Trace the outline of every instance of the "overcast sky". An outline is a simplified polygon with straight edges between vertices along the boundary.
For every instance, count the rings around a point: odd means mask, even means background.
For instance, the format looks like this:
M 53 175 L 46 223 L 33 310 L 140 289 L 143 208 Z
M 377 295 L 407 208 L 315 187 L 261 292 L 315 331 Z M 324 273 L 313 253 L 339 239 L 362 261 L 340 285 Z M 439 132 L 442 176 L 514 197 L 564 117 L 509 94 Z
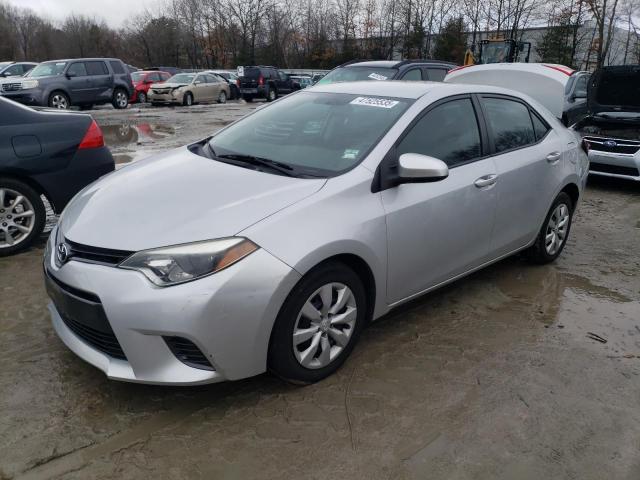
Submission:
M 40 15 L 46 16 L 54 20 L 61 20 L 69 14 L 73 13 L 85 15 L 93 17 L 104 18 L 110 26 L 115 27 L 121 26 L 125 20 L 144 10 L 144 6 L 152 4 L 154 0 L 144 0 L 140 1 L 130 0 L 5 0 L 6 2 L 19 7 L 27 7 L 33 10 Z

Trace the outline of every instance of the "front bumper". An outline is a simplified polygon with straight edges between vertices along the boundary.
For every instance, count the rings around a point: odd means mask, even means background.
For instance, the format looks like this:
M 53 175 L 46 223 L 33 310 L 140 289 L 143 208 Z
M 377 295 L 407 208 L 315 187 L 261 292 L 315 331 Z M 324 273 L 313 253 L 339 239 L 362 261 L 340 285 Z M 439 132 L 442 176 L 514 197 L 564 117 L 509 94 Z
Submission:
M 182 103 L 183 93 L 178 91 L 174 92 L 159 94 L 160 93 L 155 93 L 150 89 L 147 96 L 149 102 L 156 103 L 166 103 L 170 104 L 177 103 Z
M 28 90 L 21 90 L 13 92 L 1 92 L 0 95 L 1 96 L 7 99 L 12 100 L 25 105 L 32 106 L 47 106 L 46 102 L 43 98 L 43 92 L 37 89 L 30 89 Z
M 589 172 L 591 174 L 640 181 L 640 147 L 636 152 L 624 153 L 603 151 L 599 145 L 596 150 L 593 145 L 589 151 L 589 159 L 590 163 Z M 614 141 L 625 144 L 624 140 L 615 139 Z M 632 143 L 637 144 L 637 141 Z
M 110 327 L 127 359 L 122 359 L 106 354 L 78 335 L 64 321 L 58 308 L 52 302 L 49 307 L 54 328 L 64 343 L 81 358 L 103 371 L 111 379 L 142 383 L 182 385 L 193 385 L 245 378 L 266 371 L 268 346 L 273 323 L 284 300 L 300 277 L 298 273 L 261 248 L 236 264 L 220 272 L 196 281 L 165 288 L 154 287 L 141 273 L 108 266 L 71 260 L 58 269 L 53 259 L 56 228 L 50 237 L 45 256 L 45 267 L 51 276 L 60 284 L 68 286 L 70 291 L 90 292 L 98 298 Z M 181 337 L 193 342 L 208 359 L 215 370 L 205 370 L 192 367 L 180 361 L 168 346 L 163 337 Z M 74 321 L 84 322 L 81 317 Z

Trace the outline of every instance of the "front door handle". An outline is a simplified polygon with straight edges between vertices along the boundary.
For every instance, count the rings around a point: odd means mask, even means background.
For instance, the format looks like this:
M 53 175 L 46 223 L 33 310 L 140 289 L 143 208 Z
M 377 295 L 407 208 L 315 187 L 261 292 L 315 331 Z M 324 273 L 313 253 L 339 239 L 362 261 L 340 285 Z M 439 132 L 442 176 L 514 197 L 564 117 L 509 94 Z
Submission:
M 561 156 L 561 152 L 555 151 L 556 152 L 549 153 L 546 158 L 549 163 L 553 164 L 557 163 Z
M 474 183 L 474 185 L 478 188 L 482 188 L 490 186 L 496 183 L 497 179 L 497 175 L 495 174 L 489 174 L 481 177 L 477 179 Z

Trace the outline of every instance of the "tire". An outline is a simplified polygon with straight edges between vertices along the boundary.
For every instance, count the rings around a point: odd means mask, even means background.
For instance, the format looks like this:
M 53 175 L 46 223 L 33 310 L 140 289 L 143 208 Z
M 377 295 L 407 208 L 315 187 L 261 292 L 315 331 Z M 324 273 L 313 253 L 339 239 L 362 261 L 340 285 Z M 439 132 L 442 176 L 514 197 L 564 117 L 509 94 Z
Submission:
M 67 110 L 71 105 L 69 98 L 64 92 L 60 91 L 55 91 L 50 94 L 48 101 L 48 106 L 51 108 Z
M 192 106 L 193 104 L 193 95 L 190 93 L 186 93 L 183 98 L 183 103 L 182 101 L 183 106 Z
M 217 103 L 221 104 L 225 104 L 227 100 L 227 96 L 225 91 L 221 91 L 218 97 L 217 102 Z
M 572 222 L 573 212 L 573 203 L 571 199 L 565 192 L 561 192 L 554 201 L 547 215 L 534 244 L 526 250 L 526 254 L 529 260 L 536 264 L 546 264 L 554 261 L 561 253 L 568 239 Z
M 246 102 L 251 103 L 253 101 L 253 97 L 249 95 L 244 95 L 243 98 Z
M 142 104 L 147 103 L 147 96 L 145 92 L 139 92 L 137 96 L 138 100 L 138 103 Z
M 46 216 L 45 207 L 41 199 L 40 194 L 28 185 L 20 181 L 9 178 L 0 177 L 0 257 L 6 256 L 28 248 L 42 233 L 45 224 Z M 29 229 L 28 233 L 18 230 L 18 226 Z M 14 204 L 19 197 L 23 197 L 19 204 Z M 30 211 L 32 215 L 22 215 Z
M 112 100 L 112 104 L 115 109 L 126 109 L 128 105 L 128 96 L 125 90 L 119 88 L 114 91 Z
M 366 320 L 367 302 L 364 286 L 356 273 L 345 265 L 337 262 L 331 262 L 320 266 L 307 273 L 292 290 L 279 312 L 271 334 L 268 357 L 268 367 L 273 373 L 290 382 L 298 384 L 307 384 L 316 382 L 334 373 L 342 365 L 353 349 Z M 332 298 L 328 304 L 337 309 L 335 314 L 326 312 L 320 292 L 328 288 Z M 320 314 L 314 322 L 304 314 L 303 310 Z M 294 344 L 294 330 L 299 332 L 300 341 Z M 334 322 L 339 316 L 343 321 L 333 324 L 331 318 Z M 345 300 L 346 304 L 340 305 L 340 298 Z M 344 322 L 347 318 L 354 323 L 350 324 Z
M 267 102 L 271 102 L 277 99 L 278 98 L 278 94 L 276 89 L 272 87 L 270 87 L 267 92 L 266 99 Z

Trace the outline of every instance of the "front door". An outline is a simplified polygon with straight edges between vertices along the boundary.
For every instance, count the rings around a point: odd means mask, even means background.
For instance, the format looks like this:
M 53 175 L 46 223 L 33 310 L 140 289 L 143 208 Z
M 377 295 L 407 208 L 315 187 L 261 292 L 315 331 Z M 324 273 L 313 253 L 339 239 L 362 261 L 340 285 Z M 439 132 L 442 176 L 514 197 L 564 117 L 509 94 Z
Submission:
M 442 159 L 450 168 L 448 179 L 430 183 L 404 184 L 382 191 L 382 199 L 386 214 L 388 245 L 388 278 L 387 291 L 388 303 L 392 304 L 430 288 L 481 265 L 488 260 L 496 204 L 495 179 L 496 169 L 492 158 L 484 158 L 480 132 L 474 105 L 469 97 L 463 96 L 443 101 L 429 108 L 397 144 L 395 156 L 405 153 L 418 153 Z
M 66 71 L 67 79 L 68 91 L 70 95 L 71 104 L 92 103 L 92 86 L 89 78 L 87 74 L 86 67 L 84 62 L 72 62 Z

